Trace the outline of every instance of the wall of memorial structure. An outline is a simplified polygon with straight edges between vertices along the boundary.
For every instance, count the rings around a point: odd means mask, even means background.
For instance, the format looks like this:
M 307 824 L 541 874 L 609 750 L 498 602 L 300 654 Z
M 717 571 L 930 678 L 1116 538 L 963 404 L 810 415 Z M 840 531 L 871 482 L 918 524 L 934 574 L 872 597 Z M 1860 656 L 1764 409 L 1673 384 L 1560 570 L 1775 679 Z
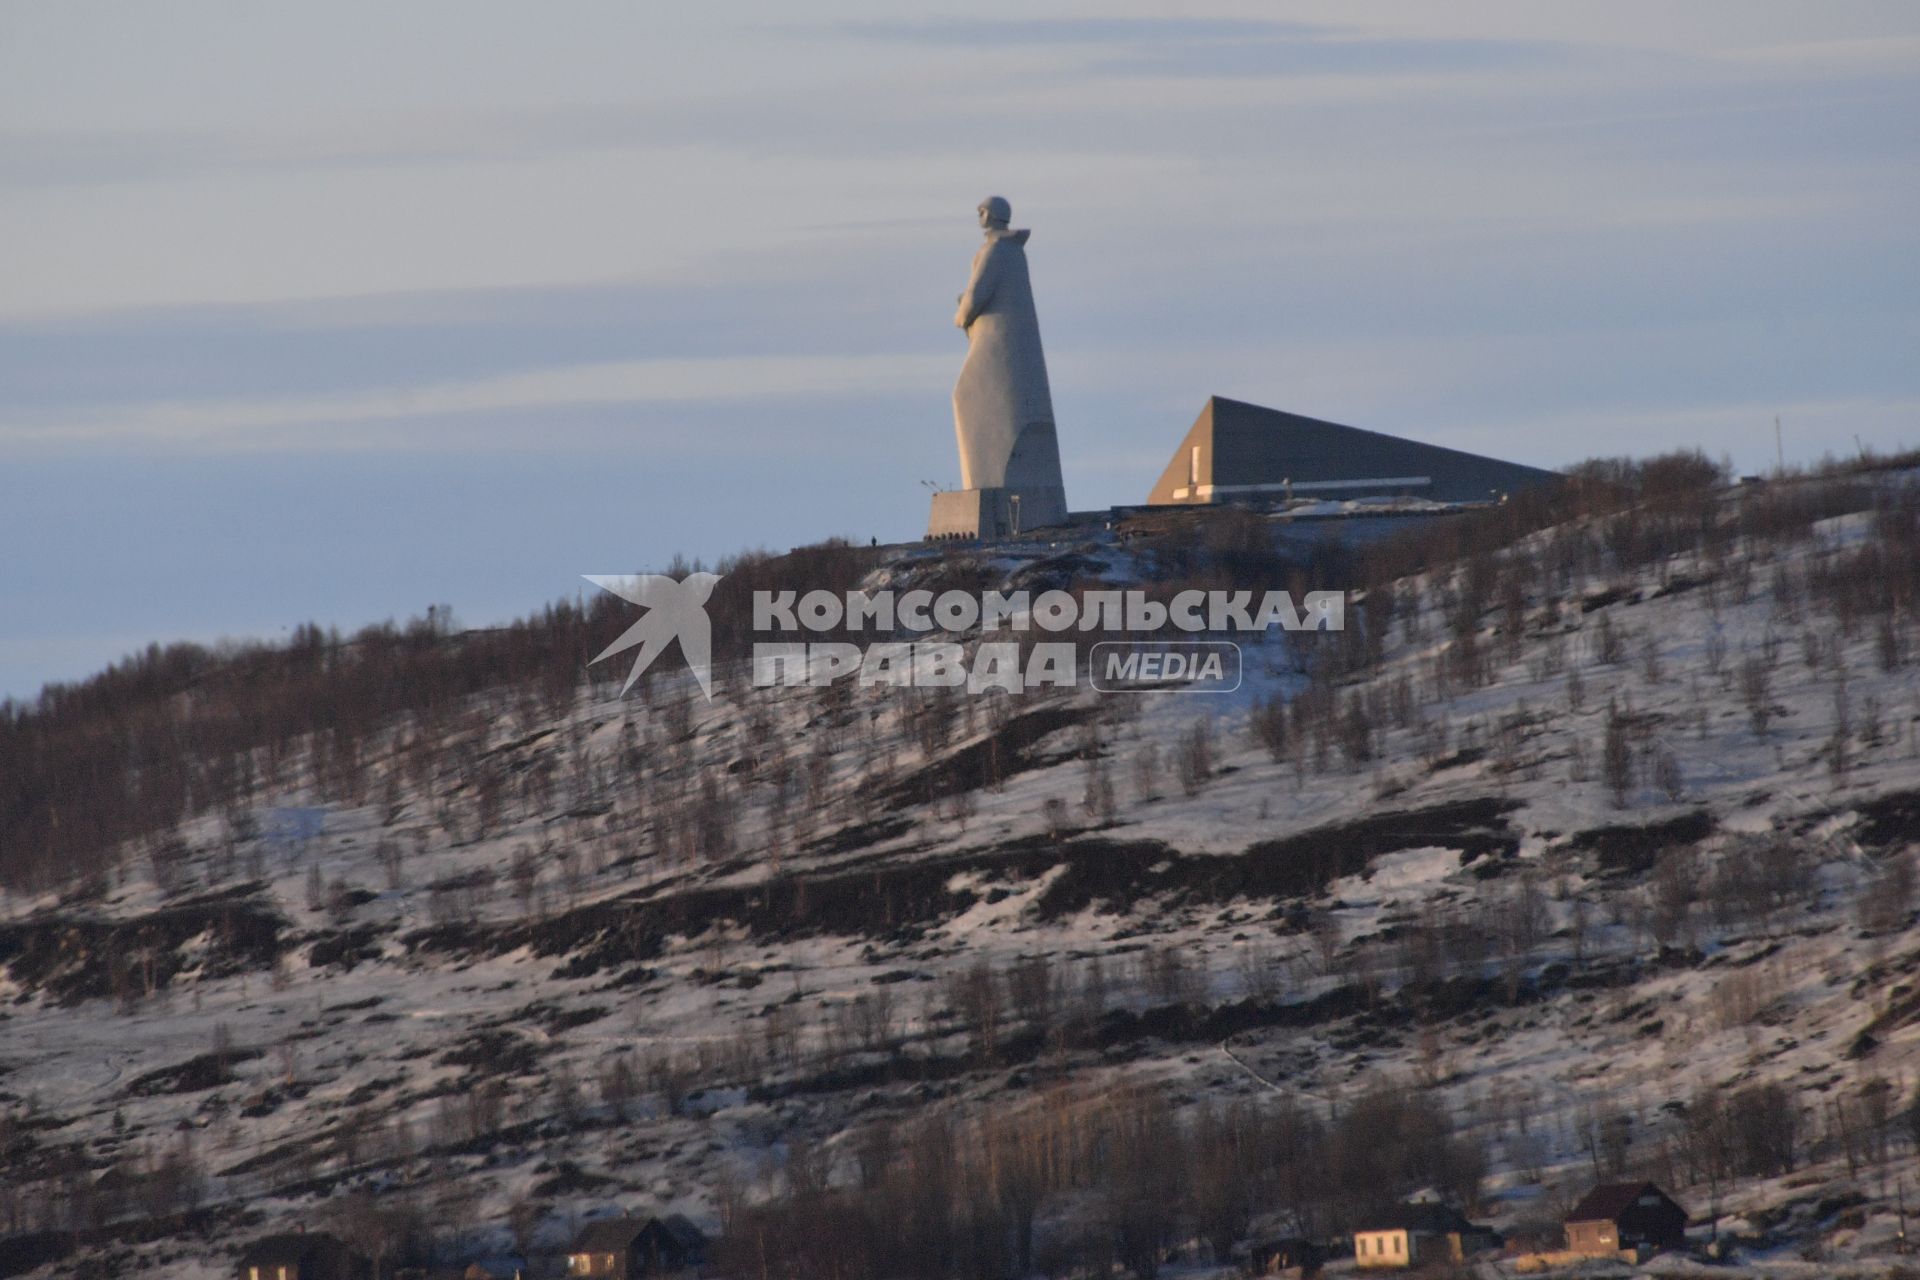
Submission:
M 927 537 L 934 539 L 957 538 L 1000 538 L 1068 522 L 1068 512 L 1062 486 L 1035 488 L 986 488 L 943 491 L 934 493 Z

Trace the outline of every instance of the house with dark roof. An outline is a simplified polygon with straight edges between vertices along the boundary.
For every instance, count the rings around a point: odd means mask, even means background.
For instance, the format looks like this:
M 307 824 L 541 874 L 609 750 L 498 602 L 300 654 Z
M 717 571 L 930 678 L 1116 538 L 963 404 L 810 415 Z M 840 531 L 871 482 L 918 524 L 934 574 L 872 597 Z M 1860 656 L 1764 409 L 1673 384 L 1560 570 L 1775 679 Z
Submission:
M 1232 502 L 1273 503 L 1298 499 L 1420 498 L 1443 503 L 1496 502 L 1513 492 L 1554 480 L 1554 472 L 1216 396 L 1209 399 L 1146 499 L 1149 505 L 1199 505 Z
M 303 1232 L 268 1236 L 256 1240 L 242 1250 L 237 1267 L 238 1280 L 369 1280 L 372 1271 L 367 1259 L 336 1237 L 322 1232 Z
M 567 1275 L 578 1277 L 614 1277 L 618 1280 L 667 1274 L 697 1267 L 705 1262 L 707 1241 L 703 1233 L 681 1214 L 660 1218 L 621 1217 L 601 1219 L 583 1225 L 567 1255 Z
M 1685 1246 L 1686 1210 L 1650 1181 L 1601 1184 L 1589 1191 L 1564 1219 L 1568 1251 L 1589 1257 L 1607 1257 L 1649 1249 L 1677 1249 Z
M 1422 1202 L 1402 1205 L 1369 1219 L 1354 1234 L 1355 1262 L 1362 1268 L 1404 1268 L 1462 1262 L 1473 1255 L 1498 1247 L 1499 1236 L 1490 1228 L 1473 1223 L 1449 1205 Z

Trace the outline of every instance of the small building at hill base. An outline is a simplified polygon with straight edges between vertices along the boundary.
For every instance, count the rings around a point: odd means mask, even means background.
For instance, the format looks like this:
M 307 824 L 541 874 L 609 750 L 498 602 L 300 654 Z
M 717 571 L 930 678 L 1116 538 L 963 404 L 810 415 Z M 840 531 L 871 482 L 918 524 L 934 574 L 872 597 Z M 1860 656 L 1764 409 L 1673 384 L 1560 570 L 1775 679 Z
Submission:
M 1568 1251 L 1588 1257 L 1609 1257 L 1648 1248 L 1677 1249 L 1685 1246 L 1686 1210 L 1651 1182 L 1623 1182 L 1597 1185 L 1580 1200 L 1564 1220 Z
M 1353 1233 L 1356 1264 L 1362 1268 L 1407 1268 L 1460 1263 L 1474 1255 L 1498 1247 L 1500 1237 L 1490 1228 L 1473 1223 L 1452 1207 L 1438 1203 L 1404 1204 L 1369 1220 Z
M 613 1277 L 624 1280 L 634 1277 L 665 1275 L 701 1265 L 705 1260 L 707 1241 L 705 1235 L 681 1214 L 660 1218 L 619 1217 L 596 1220 L 582 1226 L 567 1254 L 567 1274 L 574 1277 Z
M 369 1280 L 371 1269 L 368 1260 L 338 1238 L 323 1232 L 304 1232 L 273 1235 L 255 1240 L 242 1250 L 237 1267 L 237 1280 Z
M 1232 502 L 1279 502 L 1301 497 L 1334 500 L 1382 497 L 1411 497 L 1451 503 L 1499 501 L 1509 494 L 1555 479 L 1554 472 L 1214 396 L 1209 399 L 1146 499 L 1149 505 L 1198 505 Z

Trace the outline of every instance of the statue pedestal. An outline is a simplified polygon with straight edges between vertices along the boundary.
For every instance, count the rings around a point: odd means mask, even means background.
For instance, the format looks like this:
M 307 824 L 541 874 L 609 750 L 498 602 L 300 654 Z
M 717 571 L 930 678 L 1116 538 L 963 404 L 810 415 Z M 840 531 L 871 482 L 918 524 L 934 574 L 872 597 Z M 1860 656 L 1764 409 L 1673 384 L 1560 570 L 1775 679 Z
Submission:
M 1069 518 L 1062 486 L 1037 488 L 994 488 L 945 491 L 934 493 L 927 535 L 928 539 L 965 538 L 995 539 L 1013 536 L 1036 529 L 1065 524 Z

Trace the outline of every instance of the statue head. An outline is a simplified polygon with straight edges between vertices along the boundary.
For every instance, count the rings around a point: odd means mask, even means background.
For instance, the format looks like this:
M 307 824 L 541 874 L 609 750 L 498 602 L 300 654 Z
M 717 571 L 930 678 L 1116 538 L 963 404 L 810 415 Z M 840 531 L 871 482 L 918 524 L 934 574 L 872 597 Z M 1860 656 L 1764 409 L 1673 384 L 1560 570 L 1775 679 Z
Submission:
M 977 210 L 981 227 L 989 229 L 1005 229 L 1009 224 L 1011 216 L 1010 203 L 1001 196 L 990 196 L 980 203 Z

